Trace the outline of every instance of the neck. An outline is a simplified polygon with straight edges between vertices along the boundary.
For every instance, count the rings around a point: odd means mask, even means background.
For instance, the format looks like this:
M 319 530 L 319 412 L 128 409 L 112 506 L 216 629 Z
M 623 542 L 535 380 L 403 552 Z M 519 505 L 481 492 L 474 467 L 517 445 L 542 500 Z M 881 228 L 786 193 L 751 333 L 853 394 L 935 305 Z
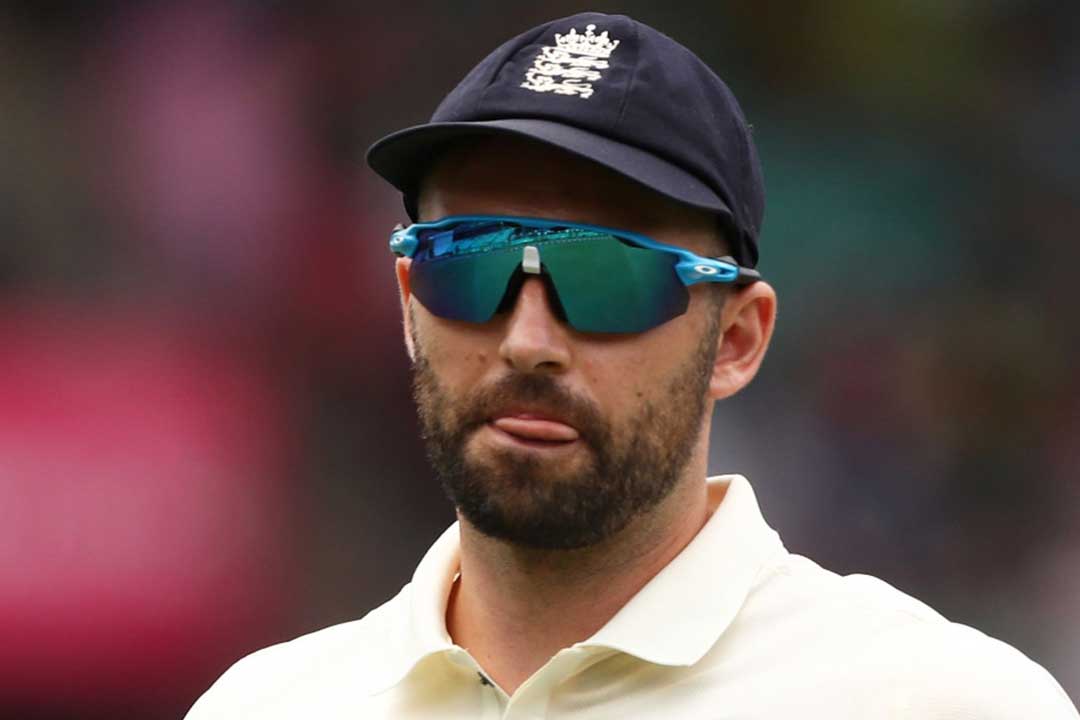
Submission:
M 505 692 L 511 693 L 560 650 L 591 637 L 690 542 L 707 520 L 707 499 L 703 463 L 690 463 L 697 475 L 688 475 L 664 501 L 646 516 L 639 517 L 618 534 L 593 547 L 566 551 L 524 548 L 483 535 L 465 521 L 460 520 L 461 546 L 460 579 L 451 595 L 447 610 L 447 628 L 455 643 L 467 649 L 488 674 Z

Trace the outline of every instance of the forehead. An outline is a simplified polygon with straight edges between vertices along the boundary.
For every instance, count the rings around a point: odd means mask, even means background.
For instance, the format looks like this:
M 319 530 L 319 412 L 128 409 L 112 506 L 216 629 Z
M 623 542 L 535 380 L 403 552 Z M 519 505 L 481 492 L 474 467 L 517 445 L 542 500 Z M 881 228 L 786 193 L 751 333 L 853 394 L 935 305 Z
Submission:
M 615 227 L 635 231 L 702 252 L 713 254 L 718 222 L 711 213 L 678 203 L 601 165 L 534 141 L 508 136 L 495 136 L 463 142 L 444 152 L 426 175 L 420 189 L 418 207 L 421 220 L 431 220 L 450 215 L 471 214 L 495 214 L 550 218 Z

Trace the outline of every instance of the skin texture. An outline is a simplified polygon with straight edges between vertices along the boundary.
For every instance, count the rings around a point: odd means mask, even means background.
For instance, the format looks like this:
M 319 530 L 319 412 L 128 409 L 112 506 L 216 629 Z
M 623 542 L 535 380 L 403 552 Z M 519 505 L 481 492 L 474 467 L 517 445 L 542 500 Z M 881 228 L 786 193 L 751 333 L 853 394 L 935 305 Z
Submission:
M 475 467 L 499 470 L 484 476 L 491 494 L 503 507 L 505 533 L 475 526 L 459 506 L 462 567 L 447 609 L 447 628 L 455 642 L 469 651 L 494 681 L 510 694 L 559 650 L 594 634 L 695 536 L 709 515 L 704 479 L 713 402 L 731 396 L 751 381 L 762 361 L 775 322 L 776 294 L 764 281 L 728 293 L 720 305 L 709 287 L 693 286 L 687 313 L 644 333 L 623 335 L 589 334 L 574 331 L 554 315 L 541 280 L 526 279 L 512 307 L 483 325 L 447 320 L 431 315 L 409 292 L 409 258 L 395 263 L 405 320 L 405 342 L 417 374 L 417 394 L 427 435 L 432 419 L 458 431 L 459 455 Z M 445 154 L 425 179 L 418 201 L 423 221 L 457 214 L 499 214 L 553 218 L 629 229 L 707 256 L 719 254 L 715 218 L 705 212 L 683 206 L 593 163 L 526 140 L 503 137 L 474 142 Z M 514 519 L 539 518 L 555 487 L 585 483 L 595 472 L 601 444 L 617 453 L 641 449 L 653 456 L 681 437 L 686 440 L 673 462 L 654 465 L 639 481 L 659 483 L 649 501 L 618 518 L 601 532 L 561 548 L 513 537 Z M 559 438 L 558 442 L 537 441 L 540 436 Z

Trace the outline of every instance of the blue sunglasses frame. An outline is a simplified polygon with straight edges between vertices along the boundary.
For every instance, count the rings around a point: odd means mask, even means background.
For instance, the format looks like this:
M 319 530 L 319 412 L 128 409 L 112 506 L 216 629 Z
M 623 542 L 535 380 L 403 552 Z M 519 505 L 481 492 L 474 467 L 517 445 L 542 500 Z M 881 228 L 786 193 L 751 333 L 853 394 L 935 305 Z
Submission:
M 685 287 L 702 282 L 748 284 L 761 279 L 761 275 L 757 270 L 739 265 L 731 256 L 713 257 L 701 256 L 679 247 L 661 243 L 639 233 L 607 227 L 558 220 L 512 216 L 488 215 L 461 215 L 445 217 L 431 222 L 413 224 L 407 227 L 399 226 L 393 230 L 389 244 L 390 249 L 395 255 L 412 258 L 420 246 L 419 233 L 429 230 L 440 230 L 467 223 L 501 223 L 539 230 L 575 230 L 611 236 L 638 247 L 672 254 L 679 258 L 673 268 Z M 525 237 L 512 244 L 542 244 L 544 241 Z

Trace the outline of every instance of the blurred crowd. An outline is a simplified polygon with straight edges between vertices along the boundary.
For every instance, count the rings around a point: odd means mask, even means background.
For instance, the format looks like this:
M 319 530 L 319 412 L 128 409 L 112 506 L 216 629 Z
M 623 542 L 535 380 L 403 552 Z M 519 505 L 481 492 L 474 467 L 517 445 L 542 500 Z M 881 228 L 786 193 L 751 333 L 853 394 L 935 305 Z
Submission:
M 425 120 L 438 100 L 495 44 L 541 21 L 586 9 L 629 13 L 677 38 L 707 60 L 732 86 L 752 122 L 765 167 L 768 204 L 760 268 L 781 295 L 778 333 L 762 374 L 747 392 L 717 408 L 710 470 L 747 473 L 788 547 L 840 572 L 873 573 L 962 621 L 1012 643 L 1053 671 L 1076 702 L 1080 697 L 1080 340 L 1074 276 L 1080 257 L 1080 4 L 1058 0 L 721 2 L 369 3 L 216 0 L 148 3 L 9 0 L 0 7 L 0 716 L 45 720 L 106 717 L 175 718 L 234 660 L 253 649 L 366 613 L 407 582 L 416 560 L 453 516 L 426 464 L 417 434 L 387 235 L 404 216 L 398 196 L 364 169 L 363 150 L 383 133 Z

